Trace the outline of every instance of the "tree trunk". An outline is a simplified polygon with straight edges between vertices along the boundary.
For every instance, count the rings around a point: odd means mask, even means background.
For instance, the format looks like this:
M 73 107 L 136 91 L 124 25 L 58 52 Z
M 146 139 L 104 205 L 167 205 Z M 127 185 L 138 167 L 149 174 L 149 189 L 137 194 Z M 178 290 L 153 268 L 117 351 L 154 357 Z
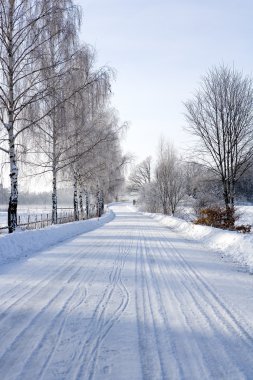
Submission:
M 53 170 L 53 179 L 52 184 L 53 182 L 52 200 L 52 224 L 57 224 L 57 183 L 56 172 L 57 171 Z
M 9 140 L 9 148 L 10 170 L 10 185 L 11 189 L 9 201 L 8 214 L 8 226 L 9 234 L 16 230 L 17 222 L 17 216 L 18 194 L 18 171 L 16 159 L 15 148 L 14 125 L 14 84 L 13 77 L 14 79 L 13 70 L 13 23 L 14 5 L 14 1 L 10 2 L 9 11 L 10 29 L 7 31 L 8 35 L 8 40 L 9 44 L 8 49 L 9 53 L 8 72 L 8 89 L 9 93 L 8 116 L 8 123 L 7 127 Z
M 15 231 L 17 224 L 17 216 L 18 194 L 18 169 L 16 163 L 15 149 L 13 136 L 12 138 L 11 136 L 9 140 L 10 150 L 9 156 L 10 158 L 10 171 L 11 191 L 9 200 L 8 215 L 8 227 L 9 233 L 11 233 Z M 11 128 L 10 133 L 12 137 L 13 132 L 13 128 Z
M 101 192 L 99 189 L 97 192 L 97 217 L 101 217 L 102 213 L 102 209 L 101 196 Z
M 104 212 L 104 193 L 102 189 L 100 193 L 101 197 L 100 196 L 101 200 L 101 214 L 105 213 Z
M 80 190 L 79 196 L 79 200 L 80 212 L 81 218 L 82 220 L 84 219 L 84 215 L 83 200 L 82 193 Z
M 53 149 L 52 154 L 53 152 L 52 159 L 52 175 L 53 173 L 52 186 L 53 190 L 52 195 L 52 224 L 57 224 L 58 220 L 57 209 L 57 169 L 58 163 L 56 151 L 57 137 L 55 121 L 55 114 L 52 115 L 53 125 L 53 137 L 52 141 L 53 145 Z
M 74 212 L 74 220 L 77 221 L 79 220 L 78 203 L 78 191 L 77 178 L 75 174 L 74 177 L 74 194 L 73 198 Z
M 90 215 L 89 210 L 89 194 L 87 190 L 85 192 L 85 196 L 86 212 L 86 217 L 88 220 Z

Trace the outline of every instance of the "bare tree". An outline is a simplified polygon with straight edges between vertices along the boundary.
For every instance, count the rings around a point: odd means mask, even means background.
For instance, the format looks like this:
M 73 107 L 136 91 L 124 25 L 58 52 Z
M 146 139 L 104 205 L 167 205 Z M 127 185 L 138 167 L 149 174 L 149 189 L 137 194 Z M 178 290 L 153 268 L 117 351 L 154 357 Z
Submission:
M 69 22 L 69 16 L 75 17 L 76 9 L 71 0 L 64 0 L 60 2 L 56 0 L 0 0 L 0 121 L 2 125 L 0 132 L 0 149 L 9 156 L 11 189 L 9 202 L 8 217 L 9 232 L 13 232 L 16 228 L 17 220 L 18 188 L 18 172 L 16 152 L 17 145 L 24 131 L 39 123 L 45 115 L 41 113 L 41 107 L 37 107 L 32 120 L 27 117 L 28 107 L 35 111 L 35 105 L 39 104 L 51 90 L 43 74 L 51 69 L 52 63 L 45 64 L 43 57 L 46 57 L 50 47 L 48 42 L 59 39 L 59 33 L 68 28 Z M 62 58 L 58 57 L 54 65 L 62 65 Z M 55 28 L 55 25 L 60 25 L 60 28 Z
M 37 146 L 36 159 L 32 166 L 37 169 L 37 173 L 46 172 L 50 172 L 52 176 L 52 219 L 53 223 L 57 223 L 57 185 L 59 174 L 62 170 L 73 171 L 74 199 L 74 207 L 76 218 L 78 214 L 78 208 L 77 184 L 79 176 L 78 173 L 78 162 L 84 154 L 88 154 L 99 141 L 105 139 L 104 135 L 101 135 L 94 126 L 94 118 L 90 115 L 97 108 L 101 107 L 100 100 L 104 98 L 110 87 L 110 68 L 102 68 L 98 70 L 94 70 L 94 50 L 87 46 L 82 46 L 78 51 L 68 50 L 65 45 L 66 39 L 62 47 L 58 46 L 59 55 L 63 49 L 68 56 L 72 51 L 72 59 L 66 63 L 62 68 L 61 75 L 56 76 L 57 82 L 54 86 L 54 80 L 50 74 L 47 80 L 52 89 L 51 93 L 45 98 L 43 103 L 45 110 L 50 109 L 43 121 L 33 133 Z M 55 54 L 50 52 L 48 60 L 55 60 Z
M 161 203 L 164 214 L 175 213 L 178 204 L 183 197 L 185 193 L 184 178 L 183 172 L 178 158 L 176 154 L 175 150 L 171 144 L 162 142 L 161 141 L 159 149 L 159 155 L 157 164 L 155 172 L 156 176 L 156 183 L 158 191 L 159 198 Z
M 146 184 L 151 182 L 151 163 L 152 159 L 150 155 L 143 161 L 137 165 L 135 167 L 129 177 L 129 187 L 131 191 L 140 191 L 141 188 Z
M 113 110 L 102 107 L 98 109 L 96 115 L 93 114 L 92 125 L 90 132 L 83 141 L 83 148 L 86 147 L 85 149 L 79 151 L 76 155 L 76 159 L 70 171 L 69 175 L 73 178 L 74 188 L 74 211 L 77 220 L 78 216 L 78 188 L 79 190 L 79 203 L 81 214 L 83 214 L 82 207 L 83 204 L 81 194 L 85 194 L 86 202 L 86 215 L 89 215 L 89 191 L 95 194 L 95 200 L 97 208 L 97 215 L 100 216 L 103 211 L 104 202 L 115 196 L 123 181 L 122 171 L 127 160 L 126 156 L 122 156 L 121 150 L 119 145 L 120 131 L 125 127 L 118 124 L 118 120 Z
M 188 123 L 188 129 L 193 135 L 197 136 L 200 149 L 198 149 L 199 156 L 202 162 L 215 173 L 221 182 L 223 187 L 223 197 L 227 211 L 234 206 L 235 189 L 235 185 L 244 172 L 252 165 L 253 151 L 253 93 L 252 80 L 233 69 L 222 66 L 212 68 L 203 78 L 200 89 L 191 100 L 185 103 L 186 111 L 186 116 Z
M 140 203 L 143 210 L 148 212 L 155 213 L 161 212 L 161 204 L 160 197 L 156 182 L 152 180 L 152 182 L 147 184 L 142 187 L 139 193 L 139 203 Z

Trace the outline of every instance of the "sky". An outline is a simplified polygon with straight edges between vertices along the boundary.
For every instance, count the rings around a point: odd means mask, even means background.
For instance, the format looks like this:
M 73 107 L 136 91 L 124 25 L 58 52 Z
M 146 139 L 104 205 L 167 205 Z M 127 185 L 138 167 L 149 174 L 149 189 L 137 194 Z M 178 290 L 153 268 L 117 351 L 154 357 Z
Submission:
M 141 160 L 150 155 L 155 156 L 159 138 L 167 139 L 183 154 L 192 144 L 191 136 L 183 129 L 186 125 L 183 102 L 191 98 L 198 87 L 202 77 L 212 66 L 221 64 L 232 66 L 248 75 L 253 75 L 253 0 L 179 0 L 175 1 L 165 0 L 78 0 L 77 3 L 82 7 L 83 17 L 81 40 L 94 46 L 97 52 L 97 66 L 109 65 L 116 70 L 116 80 L 113 84 L 113 96 L 112 103 L 118 110 L 122 121 L 128 121 L 130 126 L 123 144 L 123 149 L 136 155 L 136 160 Z

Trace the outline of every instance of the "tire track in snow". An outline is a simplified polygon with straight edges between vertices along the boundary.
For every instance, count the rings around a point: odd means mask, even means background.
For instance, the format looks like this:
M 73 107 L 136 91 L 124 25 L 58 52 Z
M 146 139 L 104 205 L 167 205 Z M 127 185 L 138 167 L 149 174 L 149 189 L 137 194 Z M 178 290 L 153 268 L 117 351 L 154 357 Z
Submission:
M 217 291 L 214 291 L 208 282 L 201 276 L 199 272 L 194 269 L 187 263 L 183 257 L 170 241 L 169 242 L 170 246 L 172 247 L 173 251 L 181 261 L 182 267 L 184 271 L 184 277 L 189 279 L 194 286 L 190 287 L 188 286 L 182 281 L 186 291 L 190 293 L 196 305 L 206 321 L 206 326 L 209 325 L 210 330 L 216 333 L 215 336 L 217 343 L 220 347 L 218 357 L 219 361 L 217 362 L 217 351 L 216 354 L 216 369 L 218 362 L 220 363 L 221 367 L 220 371 L 223 372 L 225 362 L 227 361 L 229 368 L 229 362 L 232 369 L 230 375 L 237 379 L 241 376 L 248 376 L 245 372 L 251 370 L 251 376 L 253 376 L 253 359 L 251 353 L 253 345 L 253 337 L 248 325 L 242 316 L 239 316 L 237 312 L 229 305 L 227 306 L 224 300 L 222 300 Z M 223 338 L 223 336 L 231 336 L 236 343 L 232 347 Z M 221 351 L 224 355 L 224 363 L 220 361 Z M 236 368 L 234 363 L 238 363 Z M 235 375 L 239 371 L 238 376 Z M 182 269 L 180 273 L 182 276 Z
M 121 251 L 119 258 L 114 261 L 113 268 L 109 270 L 110 276 L 110 281 L 105 290 L 99 300 L 93 313 L 89 319 L 89 324 L 84 326 L 82 319 L 88 316 L 84 312 L 84 304 L 85 300 L 75 307 L 75 311 L 78 315 L 79 321 L 75 317 L 73 326 L 70 325 L 72 317 L 66 319 L 64 330 L 54 349 L 39 374 L 38 379 L 75 379 L 78 371 L 84 372 L 86 377 L 93 371 L 96 358 L 100 345 L 107 334 L 113 325 L 120 317 L 127 305 L 128 301 L 128 292 L 123 283 L 121 277 L 121 272 L 124 266 L 125 256 L 129 253 Z M 108 300 L 108 305 L 103 305 L 104 297 L 108 292 L 108 288 L 118 281 L 114 294 L 116 289 L 121 295 L 121 302 L 112 312 L 105 310 L 110 308 L 110 300 L 112 297 Z M 84 361 L 85 357 L 89 358 L 89 363 L 86 361 L 89 365 L 89 371 L 86 367 L 81 369 L 81 365 Z M 119 242 L 116 240 L 112 242 L 111 247 L 114 249 L 118 247 Z M 90 278 L 88 282 L 92 285 L 95 278 Z M 98 273 L 99 277 L 98 280 L 101 281 L 101 274 Z M 100 326 L 97 319 L 100 318 Z M 105 263 L 102 259 L 101 264 Z M 88 288 L 87 294 L 90 292 Z
M 66 269 L 66 264 L 69 268 L 73 264 L 78 257 L 82 254 L 81 248 L 77 253 L 70 258 L 65 261 L 59 266 L 54 270 L 52 272 L 52 266 L 48 265 L 44 270 L 45 273 L 50 272 L 44 278 L 36 282 L 36 276 L 40 274 L 41 270 L 37 271 L 17 285 L 8 291 L 0 297 L 6 297 L 6 300 L 0 304 L 0 311 L 1 309 L 0 318 L 0 322 L 6 317 L 13 307 L 17 307 L 18 305 L 23 304 L 23 300 L 28 298 L 30 296 L 36 295 L 37 288 L 41 288 L 41 285 L 46 285 L 55 280 L 60 275 L 60 271 L 64 272 Z M 22 292 L 20 288 L 23 282 L 26 286 L 22 288 Z M 10 293 L 14 292 L 14 293 L 10 298 Z M 34 285 L 31 288 L 30 282 Z
M 102 342 L 113 326 L 119 319 L 129 303 L 129 294 L 127 289 L 122 280 L 122 271 L 124 267 L 126 258 L 129 254 L 132 244 L 125 247 L 119 246 L 119 254 L 115 261 L 111 272 L 109 276 L 109 282 L 102 296 L 93 313 L 90 324 L 87 329 L 89 332 L 85 338 L 85 344 L 82 349 L 77 358 L 77 364 L 82 363 L 77 370 L 74 379 L 90 380 L 94 377 L 95 371 L 95 367 L 98 353 Z M 116 298 L 116 291 L 119 290 L 121 294 L 120 302 L 116 305 L 116 309 L 109 311 L 111 301 L 113 297 Z
M 199 329 L 202 325 L 202 330 L 210 332 L 209 347 L 206 339 L 198 340 L 197 344 L 202 346 L 202 352 L 208 366 L 212 378 L 226 378 L 227 375 L 231 379 L 247 378 L 250 368 L 249 362 L 252 368 L 253 363 L 251 354 L 253 343 L 252 337 L 243 324 L 241 317 L 237 317 L 234 311 L 231 312 L 222 299 L 212 290 L 210 286 L 184 259 L 165 234 L 160 233 L 161 240 L 156 234 L 156 238 L 160 245 L 162 250 L 164 259 L 170 259 L 169 264 L 174 264 L 174 277 L 177 281 L 172 287 L 181 303 L 181 309 L 189 326 L 193 325 Z M 232 336 L 236 341 L 235 347 L 231 348 L 222 338 L 223 334 Z M 219 347 L 219 351 L 214 349 L 215 345 Z M 245 355 L 241 356 L 241 351 L 245 351 Z M 163 270 L 166 274 L 166 265 Z M 164 242 L 165 238 L 167 242 L 167 246 Z M 171 272 L 167 272 L 171 278 Z M 195 323 L 197 317 L 199 320 Z M 188 298 L 185 297 L 188 293 Z
M 156 259 L 156 264 L 159 268 L 160 284 L 160 288 L 165 287 L 169 297 L 170 303 L 174 306 L 170 308 L 161 300 L 167 310 L 170 320 L 176 312 L 177 319 L 180 324 L 178 328 L 181 332 L 180 337 L 172 337 L 175 342 L 177 356 L 180 358 L 182 373 L 179 378 L 189 379 L 194 378 L 218 378 L 222 375 L 225 362 L 225 357 L 222 366 L 222 371 L 217 370 L 217 354 L 213 348 L 205 342 L 202 346 L 199 343 L 199 339 L 195 339 L 196 334 L 199 330 L 200 325 L 199 321 L 200 313 L 199 307 L 192 312 L 192 299 L 187 298 L 186 295 L 191 284 L 188 284 L 182 292 L 182 285 L 185 280 L 181 267 L 178 271 L 175 269 L 178 264 L 171 255 L 168 262 L 168 251 L 165 257 L 165 250 L 155 245 L 156 253 L 153 258 Z M 173 273 L 169 271 L 166 265 L 160 263 L 160 259 L 167 259 L 169 268 L 174 265 Z M 231 373 L 236 374 L 235 378 L 237 379 L 241 376 L 236 367 L 232 366 Z M 205 363 L 216 362 L 215 373 Z M 207 331 L 208 324 L 203 325 L 203 318 L 202 320 L 202 331 Z M 150 252 L 154 248 L 150 246 Z M 198 305 L 195 302 L 194 306 Z M 160 257 L 157 257 L 158 253 Z M 163 298 L 166 299 L 165 295 Z
M 32 288 L 28 283 L 33 283 L 33 287 L 37 287 L 47 279 L 52 277 L 52 275 L 59 273 L 59 268 L 65 268 L 68 263 L 73 261 L 73 257 L 78 256 L 82 251 L 81 247 L 71 258 L 68 258 L 61 262 L 61 264 L 58 263 L 58 265 L 56 269 L 52 271 L 52 265 L 51 263 L 44 267 L 44 272 L 49 274 L 40 280 L 35 280 L 41 277 L 41 267 L 37 270 L 32 272 L 32 275 L 27 276 L 27 272 L 24 280 L 20 281 L 14 286 L 13 286 L 4 293 L 0 294 L 0 298 L 2 302 L 0 304 L 0 310 L 13 299 L 16 295 L 21 293 L 21 285 L 22 287 L 22 291 L 26 291 L 28 288 L 28 292 L 23 295 L 26 296 Z M 50 252 L 46 254 L 50 257 Z M 8 307 L 13 305 L 11 303 Z M 17 299 L 13 302 L 18 301 Z M 25 285 L 23 288 L 23 284 Z
M 20 291 L 20 284 L 17 285 L 9 291 L 17 290 L 15 294 L 0 305 L 0 311 L 1 309 L 0 318 L 0 324 L 5 317 L 8 316 L 13 307 L 18 307 L 19 305 L 23 305 L 23 300 L 28 301 L 33 298 L 31 297 L 37 296 L 38 291 L 42 288 L 42 284 L 45 287 L 57 280 L 66 270 L 67 268 L 71 268 L 72 265 L 83 256 L 86 258 L 88 252 L 84 252 L 81 247 L 75 254 L 71 255 L 71 257 L 63 262 L 62 264 L 52 271 L 52 265 L 48 265 L 44 270 L 44 272 L 50 272 L 45 277 L 37 282 L 33 280 L 36 279 L 36 273 L 28 277 L 22 282 L 28 285 Z M 97 250 L 92 248 L 89 254 L 96 254 Z M 4 309 L 3 306 L 9 301 L 13 301 Z M 102 247 L 103 243 L 101 241 L 96 248 Z M 29 290 L 26 293 L 21 293 L 27 289 Z M 30 282 L 34 285 L 31 288 Z M 91 258 L 96 259 L 96 255 Z M 11 299 L 17 296 L 14 300 Z M 40 270 L 38 273 L 42 272 Z
M 83 255 L 80 249 L 78 254 L 74 255 L 73 259 L 68 260 L 69 264 L 65 269 L 52 278 L 52 283 L 59 281 L 59 285 L 64 284 L 55 294 L 50 286 L 51 280 L 47 283 L 29 298 L 25 304 L 33 305 L 33 298 L 40 300 L 42 307 L 27 321 L 27 313 L 24 312 L 24 324 L 23 326 L 20 320 L 20 312 L 18 319 L 14 320 L 15 323 L 10 322 L 11 328 L 11 332 L 6 329 L 6 337 L 9 341 L 5 342 L 5 350 L 1 352 L 0 363 L 1 372 L 6 366 L 5 375 L 10 372 L 14 374 L 14 367 L 18 370 L 23 367 L 27 360 L 24 357 L 24 362 L 20 360 L 16 361 L 14 366 L 9 366 L 8 368 L 8 360 L 12 360 L 13 357 L 23 355 L 28 356 L 33 354 L 33 334 L 42 334 L 47 326 L 47 315 L 53 315 L 51 325 L 62 314 L 56 312 L 67 306 L 66 305 L 71 299 L 71 294 L 68 298 L 68 292 L 72 289 L 68 285 L 78 274 L 80 268 L 70 271 L 70 269 L 77 260 L 81 259 Z M 48 299 L 48 292 L 52 292 L 52 293 Z M 99 253 L 92 258 L 99 257 Z M 43 334 L 50 333 L 50 329 Z M 97 247 L 92 251 L 97 252 Z M 8 375 L 8 380 L 10 379 L 11 374 Z M 15 324 L 16 326 L 17 331 L 15 333 Z M 38 307 L 38 301 L 36 305 Z M 27 307 L 29 314 L 29 308 Z
M 142 350 L 144 378 L 151 379 L 186 379 L 189 372 L 194 379 L 194 373 L 199 373 L 200 369 L 205 376 L 206 372 L 200 360 L 196 369 L 194 365 L 196 362 L 195 358 L 185 366 L 183 362 L 179 360 L 179 354 L 183 351 L 186 358 L 192 350 L 192 346 L 186 337 L 179 342 L 175 334 L 174 330 L 178 328 L 178 321 L 182 322 L 182 318 L 180 314 L 180 308 L 177 308 L 175 317 L 175 305 L 176 301 L 175 296 L 171 290 L 171 284 L 167 284 L 167 279 L 163 273 L 163 269 L 156 260 L 149 245 L 149 236 L 147 237 L 147 231 L 142 232 L 142 254 L 143 258 L 141 264 L 146 270 L 139 275 L 145 279 L 145 287 L 150 296 L 144 301 L 148 306 L 144 304 L 143 313 L 145 318 L 143 325 L 143 332 L 140 331 L 140 345 Z M 146 328 L 151 325 L 153 326 L 153 333 L 154 337 L 147 342 Z M 152 323 L 150 323 L 149 318 L 144 314 L 152 315 Z M 159 372 L 157 362 L 161 363 Z M 201 353 L 199 350 L 198 354 L 201 358 Z M 143 317 L 139 313 L 139 318 Z M 152 360 L 156 363 L 152 365 Z M 145 297 L 139 297 L 141 300 Z M 137 311 L 138 309 L 138 300 L 137 302 Z M 172 299 L 174 301 L 172 306 Z
M 158 324 L 159 318 L 154 315 L 154 298 L 151 298 L 151 291 L 148 279 L 149 276 L 146 265 L 146 257 L 144 259 L 143 244 L 140 238 L 136 256 L 136 304 L 138 324 L 139 342 L 141 354 L 143 377 L 146 380 L 158 380 L 164 378 L 164 370 L 161 355 L 158 328 L 159 330 Z
M 206 374 L 204 370 L 200 359 L 198 360 L 197 371 L 196 368 L 196 357 L 192 357 L 193 360 L 189 360 L 189 356 L 192 352 L 192 343 L 188 341 L 187 336 L 181 336 L 179 342 L 177 335 L 178 330 L 183 327 L 187 332 L 185 321 L 182 317 L 180 303 L 174 292 L 170 277 L 164 275 L 164 268 L 153 253 L 149 238 L 143 236 L 147 259 L 150 270 L 153 287 L 154 287 L 155 291 L 154 299 L 159 300 L 156 307 L 162 321 L 160 329 L 160 341 L 164 371 L 163 379 L 177 379 L 182 378 L 186 379 L 189 373 L 194 379 L 195 373 L 199 374 L 201 370 L 203 375 L 202 377 L 205 378 Z M 179 358 L 182 353 L 188 360 L 186 366 Z M 201 351 L 197 350 L 197 357 L 201 359 Z
M 193 312 L 191 316 L 189 311 L 192 311 L 191 300 L 187 299 L 185 293 L 179 290 L 182 285 L 181 273 L 175 272 L 174 275 L 174 280 L 171 271 L 168 271 L 166 265 L 161 265 L 158 260 L 158 264 L 160 269 L 160 274 L 167 288 L 170 298 L 171 303 L 174 309 L 169 312 L 173 315 L 176 309 L 178 321 L 180 319 L 182 333 L 179 339 L 175 338 L 177 348 L 178 356 L 187 358 L 187 362 L 182 360 L 183 378 L 188 378 L 189 373 L 193 376 L 204 378 L 209 378 L 211 374 L 206 367 L 204 361 L 208 358 L 207 363 L 214 359 L 213 352 L 207 350 L 206 344 L 200 348 L 199 341 L 193 338 L 198 330 L 199 326 L 195 324 L 195 320 L 198 315 L 199 310 Z M 158 249 L 160 258 L 164 259 L 164 253 L 163 249 Z M 174 263 L 171 257 L 170 265 Z
M 54 354 L 59 348 L 64 340 L 64 329 L 67 324 L 71 319 L 71 313 L 76 310 L 83 307 L 88 294 L 88 290 L 86 285 L 85 292 L 85 296 L 78 300 L 71 306 L 70 310 L 66 313 L 67 315 L 62 322 L 61 326 L 57 335 L 57 339 L 54 343 L 50 353 L 49 353 L 47 358 L 40 371 L 37 377 L 38 380 L 43 378 L 47 379 L 50 375 L 47 372 L 54 359 Z M 80 289 L 84 281 L 88 284 L 93 282 L 94 278 L 95 278 L 98 267 L 102 265 L 103 261 L 100 261 L 94 270 L 90 273 L 85 273 L 84 278 L 81 281 L 78 285 Z M 69 368 L 62 370 L 62 375 L 70 372 Z M 66 338 L 66 343 L 62 346 L 66 346 L 71 339 Z M 67 367 L 65 362 L 61 362 L 61 367 Z M 37 360 L 35 357 L 34 361 L 36 362 Z M 85 275 L 87 275 L 87 278 L 85 278 Z M 70 359 L 74 359 L 74 356 Z M 97 249 L 97 248 L 93 250 L 95 251 Z M 44 377 L 45 375 L 46 373 L 46 377 Z M 76 328 L 77 326 L 73 327 Z

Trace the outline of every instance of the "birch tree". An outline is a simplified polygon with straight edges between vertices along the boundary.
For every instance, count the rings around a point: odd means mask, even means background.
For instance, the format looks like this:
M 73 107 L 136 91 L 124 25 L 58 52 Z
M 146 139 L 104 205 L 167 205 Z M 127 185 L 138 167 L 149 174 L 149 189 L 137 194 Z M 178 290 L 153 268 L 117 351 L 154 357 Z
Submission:
M 94 134 L 93 127 L 90 121 L 90 111 L 99 98 L 104 96 L 110 85 L 109 81 L 110 71 L 108 68 L 103 68 L 94 70 L 94 50 L 87 46 L 82 46 L 76 51 L 69 49 L 68 55 L 72 56 L 70 60 L 62 67 L 60 75 L 49 76 L 48 81 L 53 91 L 45 98 L 44 104 L 45 110 L 49 109 L 47 116 L 34 134 L 37 146 L 41 152 L 40 159 L 32 165 L 38 169 L 37 173 L 42 172 L 50 172 L 52 177 L 52 219 L 53 223 L 57 223 L 57 183 L 60 172 L 72 170 L 73 174 L 74 188 L 77 189 L 78 176 L 76 168 L 76 162 L 80 156 L 91 150 L 93 145 L 98 142 L 90 139 Z M 74 190 L 74 198 L 75 210 L 77 210 L 77 190 Z M 62 49 L 67 50 L 65 46 L 66 40 L 64 40 Z M 51 60 L 55 59 L 55 54 L 52 54 Z M 53 84 L 57 78 L 57 83 Z M 61 52 L 60 47 L 57 51 Z
M 253 93 L 252 80 L 233 69 L 223 66 L 212 68 L 203 78 L 200 88 L 192 99 L 185 103 L 186 111 L 186 118 L 188 122 L 188 129 L 193 135 L 197 136 L 199 147 L 198 151 L 200 160 L 219 178 L 223 188 L 223 198 L 228 214 L 234 205 L 235 191 L 235 185 L 243 174 L 252 165 L 253 151 Z
M 90 193 L 92 193 L 96 203 L 98 217 L 103 211 L 104 202 L 115 197 L 123 182 L 123 169 L 127 161 L 127 157 L 122 155 L 119 142 L 121 129 L 125 127 L 118 124 L 118 120 L 113 110 L 103 107 L 98 109 L 96 115 L 93 112 L 92 127 L 83 140 L 83 151 L 79 150 L 72 168 L 70 168 L 69 176 L 73 178 L 74 184 L 74 210 L 75 218 L 78 218 L 78 191 L 79 197 L 80 214 L 84 214 L 83 208 L 82 194 L 85 194 L 86 214 L 88 218 L 89 212 L 89 205 Z
M 8 222 L 9 232 L 13 232 L 17 224 L 18 186 L 17 144 L 23 132 L 40 122 L 45 115 L 41 113 L 41 108 L 36 106 L 47 96 L 51 89 L 45 80 L 44 72 L 50 70 L 52 64 L 46 65 L 42 57 L 46 56 L 49 48 L 49 42 L 58 38 L 58 30 L 54 30 L 53 25 L 57 24 L 58 20 L 66 20 L 66 23 L 62 22 L 62 28 L 66 28 L 67 19 L 66 15 L 71 13 L 75 8 L 70 0 L 64 0 L 60 2 L 56 0 L 0 0 L 0 112 L 1 132 L 0 149 L 8 155 L 10 164 L 10 193 L 8 213 Z M 27 111 L 29 107 L 36 112 L 31 119 L 27 118 Z M 55 65 L 61 64 L 58 60 Z
M 74 193 L 73 202 L 74 200 L 74 214 L 76 221 L 78 218 L 78 186 L 80 183 L 80 165 L 96 151 L 96 147 L 110 137 L 111 131 L 106 130 L 99 120 L 100 115 L 110 91 L 110 84 L 111 70 L 106 67 L 96 70 L 93 69 L 94 61 L 94 53 L 89 49 L 83 51 L 80 57 L 81 63 L 79 66 L 80 70 L 74 73 L 75 74 L 72 78 L 72 86 L 75 88 L 82 83 L 82 87 L 74 95 L 67 104 L 68 108 L 68 120 L 70 128 L 70 136 L 65 151 L 65 158 L 70 164 L 69 169 L 72 173 Z M 82 206 L 82 198 L 80 192 L 79 197 Z M 88 165 L 83 164 L 84 168 Z

